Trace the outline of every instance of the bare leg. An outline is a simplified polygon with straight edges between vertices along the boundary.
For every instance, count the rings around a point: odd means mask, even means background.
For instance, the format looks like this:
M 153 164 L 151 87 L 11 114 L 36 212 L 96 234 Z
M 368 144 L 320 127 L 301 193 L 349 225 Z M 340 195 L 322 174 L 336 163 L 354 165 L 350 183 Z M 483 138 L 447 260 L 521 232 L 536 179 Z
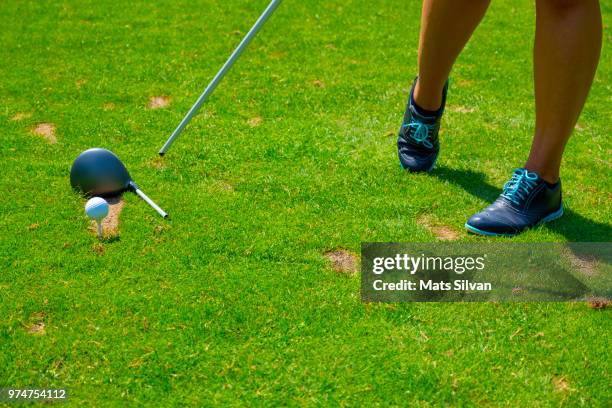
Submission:
M 536 35 L 534 53 L 535 90 L 536 102 L 536 130 L 530 154 L 525 167 L 532 171 L 536 171 L 544 180 L 553 183 L 558 180 L 561 160 L 564 148 L 579 117 L 593 80 L 600 54 L 602 38 L 602 22 L 598 0 L 537 0 Z
M 414 98 L 417 104 L 424 109 L 435 111 L 441 106 L 442 90 L 455 61 L 482 19 L 489 5 L 490 0 L 424 0 L 422 10 L 419 52 L 419 78 L 415 89 Z

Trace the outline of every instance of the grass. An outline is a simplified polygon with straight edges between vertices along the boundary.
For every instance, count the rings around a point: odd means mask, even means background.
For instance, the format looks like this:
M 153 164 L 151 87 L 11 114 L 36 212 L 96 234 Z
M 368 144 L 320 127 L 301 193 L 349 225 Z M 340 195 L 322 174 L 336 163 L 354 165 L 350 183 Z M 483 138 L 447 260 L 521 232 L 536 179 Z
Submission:
M 158 149 L 265 5 L 266 1 L 140 1 L 125 5 L 105 0 L 48 2 L 6 1 L 0 4 L 0 126 L 2 130 L 0 190 L 0 386 L 67 387 L 71 406 L 285 405 L 542 406 L 610 406 L 610 310 L 596 311 L 581 303 L 507 304 L 361 304 L 358 278 L 335 273 L 322 254 L 340 248 L 358 252 L 361 241 L 431 241 L 437 238 L 421 217 L 456 232 L 463 241 L 483 240 L 463 233 L 464 220 L 494 198 L 512 170 L 525 160 L 533 131 L 532 43 L 535 10 L 531 1 L 497 1 L 458 62 L 452 78 L 439 167 L 431 176 L 407 175 L 398 169 L 394 139 L 415 69 L 419 8 L 415 2 L 321 1 L 285 2 L 164 160 L 155 157 Z M 610 30 L 606 27 L 602 60 L 590 97 L 565 156 L 562 174 L 567 212 L 560 221 L 525 233 L 512 241 L 611 241 L 610 136 L 611 86 Z M 88 230 L 82 200 L 69 189 L 69 165 L 80 151 L 93 146 L 109 147 L 122 158 L 141 187 L 173 217 L 165 222 L 135 196 L 126 194 L 119 239 L 99 244 Z M 54 123 L 57 141 L 53 145 L 31 131 L 38 123 Z M 163 109 L 146 109 L 150 96 L 169 96 L 172 105 Z M 611 4 L 602 2 L 605 23 L 612 17 Z M 45 330 L 30 334 L 33 324 Z

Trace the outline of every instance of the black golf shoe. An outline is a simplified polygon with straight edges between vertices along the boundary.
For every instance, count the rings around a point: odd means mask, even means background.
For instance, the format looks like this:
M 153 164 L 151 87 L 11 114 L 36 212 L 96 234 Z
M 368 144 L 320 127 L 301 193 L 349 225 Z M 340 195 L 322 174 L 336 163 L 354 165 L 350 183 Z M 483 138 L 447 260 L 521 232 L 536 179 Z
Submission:
M 511 179 L 504 186 L 504 190 L 495 202 L 479 213 L 472 216 L 465 225 L 468 231 L 477 234 L 492 236 L 512 236 L 538 224 L 555 220 L 563 215 L 561 184 L 559 180 L 554 186 L 541 179 L 537 173 L 522 168 L 515 170 Z
M 413 172 L 428 172 L 433 169 L 437 160 L 439 154 L 440 148 L 438 137 L 440 123 L 444 110 L 448 86 L 448 82 L 444 85 L 441 107 L 430 116 L 419 113 L 419 108 L 415 106 L 413 95 L 416 83 L 416 79 L 411 90 L 402 126 L 401 126 L 397 142 L 399 159 L 403 169 Z

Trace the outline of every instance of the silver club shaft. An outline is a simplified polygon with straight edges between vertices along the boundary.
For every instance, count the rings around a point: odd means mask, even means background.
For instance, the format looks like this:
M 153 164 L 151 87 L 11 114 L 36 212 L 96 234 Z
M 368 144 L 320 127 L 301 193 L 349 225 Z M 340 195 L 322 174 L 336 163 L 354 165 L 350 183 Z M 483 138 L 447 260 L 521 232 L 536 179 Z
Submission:
M 162 157 L 167 152 L 175 140 L 182 132 L 185 127 L 196 113 L 198 112 L 201 106 L 213 92 L 223 78 L 231 68 L 252 40 L 257 34 L 269 18 L 279 6 L 282 0 L 272 0 L 269 5 L 240 43 L 200 96 L 160 150 L 159 153 Z
M 162 216 L 163 218 L 167 218 L 168 214 L 163 210 L 154 202 L 143 192 L 139 189 L 137 188 L 133 190 L 133 191 L 149 205 L 158 212 L 158 214 Z

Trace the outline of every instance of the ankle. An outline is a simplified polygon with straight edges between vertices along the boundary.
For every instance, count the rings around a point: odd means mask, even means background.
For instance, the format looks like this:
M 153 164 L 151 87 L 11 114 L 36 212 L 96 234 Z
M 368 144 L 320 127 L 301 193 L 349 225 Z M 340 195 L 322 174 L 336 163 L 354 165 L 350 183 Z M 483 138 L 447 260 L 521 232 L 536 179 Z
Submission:
M 540 178 L 549 184 L 553 185 L 557 183 L 560 179 L 558 170 L 556 171 L 544 168 L 540 166 L 535 165 L 528 162 L 525 164 L 524 168 L 531 172 L 534 172 L 538 174 Z
M 413 94 L 413 100 L 419 108 L 432 112 L 436 112 L 440 110 L 442 103 L 443 86 L 439 91 L 430 92 L 426 92 L 420 85 L 420 83 L 417 78 L 417 82 Z

